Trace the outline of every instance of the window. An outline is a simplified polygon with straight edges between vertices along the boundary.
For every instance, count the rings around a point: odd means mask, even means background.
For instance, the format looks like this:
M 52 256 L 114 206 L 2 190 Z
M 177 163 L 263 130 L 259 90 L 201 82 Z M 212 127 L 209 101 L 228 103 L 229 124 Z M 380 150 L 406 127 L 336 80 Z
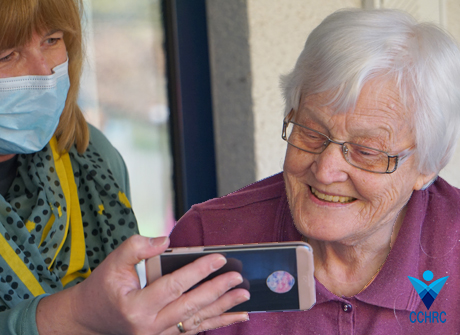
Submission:
M 123 156 L 129 171 L 131 187 L 131 198 L 141 234 L 148 236 L 155 236 L 168 234 L 174 223 L 172 201 L 172 162 L 170 153 L 168 127 L 169 109 L 167 103 L 163 42 L 164 36 L 161 20 L 160 0 L 85 0 L 86 17 L 83 23 L 86 39 L 87 62 L 83 73 L 79 103 L 88 121 L 102 131 Z

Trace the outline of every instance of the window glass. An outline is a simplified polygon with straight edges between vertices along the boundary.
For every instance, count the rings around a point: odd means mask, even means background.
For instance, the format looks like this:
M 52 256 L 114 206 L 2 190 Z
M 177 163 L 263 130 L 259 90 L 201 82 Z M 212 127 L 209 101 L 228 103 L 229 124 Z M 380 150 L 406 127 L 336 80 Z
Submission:
M 169 146 L 168 124 L 169 110 L 167 105 L 165 71 L 165 59 L 163 45 L 164 35 L 161 20 L 161 10 L 159 0 L 85 0 L 85 18 L 83 24 L 85 38 L 87 58 L 81 83 L 80 104 L 88 121 L 102 131 L 123 156 L 130 175 L 132 205 L 139 223 L 141 234 L 151 236 L 167 234 L 173 226 L 172 191 L 172 164 Z

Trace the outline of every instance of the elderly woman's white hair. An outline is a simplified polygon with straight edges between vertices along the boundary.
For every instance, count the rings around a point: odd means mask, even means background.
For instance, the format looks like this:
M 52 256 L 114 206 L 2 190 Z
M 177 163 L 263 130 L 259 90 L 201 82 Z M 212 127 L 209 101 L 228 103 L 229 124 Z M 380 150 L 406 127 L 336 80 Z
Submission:
M 331 102 L 338 114 L 353 109 L 364 84 L 373 78 L 394 79 L 399 88 L 403 103 L 413 114 L 419 170 L 424 173 L 438 173 L 448 162 L 452 156 L 458 139 L 460 116 L 460 52 L 454 39 L 435 25 L 426 23 L 418 23 L 407 13 L 394 10 L 341 10 L 330 15 L 310 34 L 292 72 L 281 78 L 286 103 L 285 116 L 292 109 L 297 110 L 301 97 L 321 92 L 331 92 Z

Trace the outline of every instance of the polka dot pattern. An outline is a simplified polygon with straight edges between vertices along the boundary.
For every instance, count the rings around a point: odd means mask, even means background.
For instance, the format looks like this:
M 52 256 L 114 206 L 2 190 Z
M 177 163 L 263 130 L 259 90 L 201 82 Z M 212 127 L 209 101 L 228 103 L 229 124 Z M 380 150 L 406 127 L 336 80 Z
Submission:
M 0 197 L 0 232 L 9 245 L 36 278 L 45 292 L 52 293 L 63 289 L 62 279 L 67 273 L 72 249 L 70 231 L 66 224 L 70 211 L 55 167 L 51 149 L 49 145 L 39 152 L 29 155 L 18 155 L 18 173 L 5 197 Z M 119 200 L 118 193 L 126 190 L 121 190 L 103 156 L 98 153 L 91 142 L 85 154 L 79 154 L 74 147 L 69 151 L 69 155 L 77 188 L 86 246 L 86 258 L 81 273 L 85 273 L 89 269 L 93 270 L 107 255 L 123 241 L 137 232 L 136 220 L 132 208 Z M 0 312 L 13 306 L 25 299 L 29 299 L 34 296 L 8 265 L 4 259 L 0 257 Z M 65 286 L 71 286 L 83 280 L 78 277 Z M 34 227 L 29 232 L 28 227 Z

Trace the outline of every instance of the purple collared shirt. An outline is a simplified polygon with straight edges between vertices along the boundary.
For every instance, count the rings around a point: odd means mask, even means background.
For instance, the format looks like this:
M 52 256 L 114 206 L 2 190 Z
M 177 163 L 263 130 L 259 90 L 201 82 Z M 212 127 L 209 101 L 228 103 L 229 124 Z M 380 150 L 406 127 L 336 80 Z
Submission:
M 428 190 L 414 192 L 408 204 L 407 212 L 394 245 L 385 263 L 373 282 L 364 290 L 351 298 L 337 297 L 316 280 L 316 305 L 308 311 L 265 313 L 250 313 L 250 321 L 206 332 L 207 335 L 244 335 L 361 334 L 460 334 L 460 194 L 458 190 L 439 178 Z M 195 206 L 181 218 L 171 234 L 171 247 L 301 240 L 301 236 L 294 226 L 287 202 L 283 177 L 280 173 L 222 198 L 214 199 Z M 419 279 L 428 285 L 441 277 L 449 277 L 428 311 L 407 276 Z M 427 282 L 423 280 L 423 273 L 429 269 L 434 275 L 432 281 Z

